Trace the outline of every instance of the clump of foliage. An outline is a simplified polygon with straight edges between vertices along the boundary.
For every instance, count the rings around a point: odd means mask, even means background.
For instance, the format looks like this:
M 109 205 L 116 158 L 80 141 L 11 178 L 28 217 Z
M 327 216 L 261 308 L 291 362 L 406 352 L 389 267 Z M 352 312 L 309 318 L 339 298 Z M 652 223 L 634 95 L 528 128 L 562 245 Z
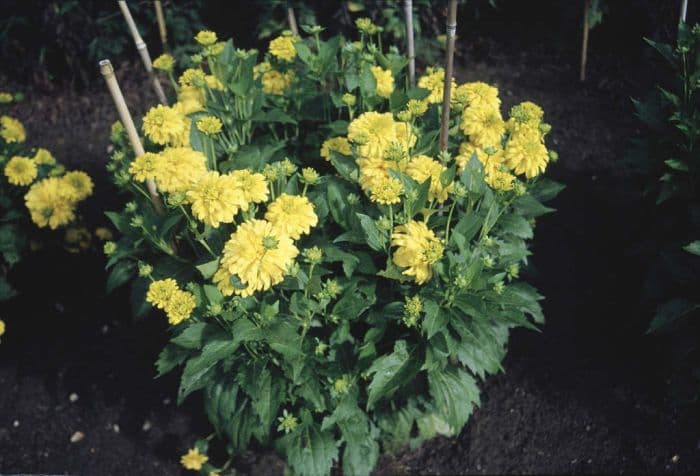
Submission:
M 25 148 L 26 134 L 25 128 L 19 120 L 6 115 L 0 115 L 0 168 L 3 172 L 0 176 L 0 302 L 17 294 L 7 279 L 8 270 L 20 261 L 22 254 L 26 252 L 27 244 L 31 236 L 36 235 L 37 228 L 55 230 L 74 221 L 78 204 L 92 194 L 93 184 L 89 176 L 80 170 L 67 172 L 48 150 L 41 148 L 29 151 Z M 17 97 L 5 92 L 0 92 L 0 104 L 10 103 Z
M 95 75 L 94 64 L 104 58 L 117 58 L 127 53 L 132 57 L 134 45 L 116 2 L 109 2 L 90 0 L 77 0 L 32 2 L 10 0 L 3 3 L 4 13 L 0 19 L 0 60 L 13 66 L 11 70 L 5 71 L 25 80 L 31 78 L 40 83 L 46 83 L 58 79 L 67 79 L 86 86 Z M 167 1 L 163 2 L 169 38 L 173 45 L 185 45 L 195 32 L 202 27 L 197 13 L 203 5 L 203 0 Z M 160 50 L 153 1 L 141 2 L 130 2 L 129 7 L 147 43 L 152 51 Z M 186 47 L 176 47 L 173 52 L 178 57 L 190 53 Z
M 176 80 L 177 102 L 152 108 L 143 119 L 147 153 L 135 158 L 118 124 L 111 135 L 116 147 L 108 166 L 117 184 L 131 197 L 123 211 L 107 213 L 123 237 L 107 246 L 110 288 L 131 281 L 134 310 L 143 314 L 152 306 L 165 312 L 173 335 L 157 361 L 158 375 L 182 368 L 178 401 L 202 390 L 206 414 L 233 458 L 255 441 L 279 449 L 295 474 L 326 475 L 339 460 L 346 474 L 369 474 L 380 454 L 439 435 L 457 435 L 479 401 L 478 381 L 500 370 L 512 327 L 534 328 L 544 320 L 537 291 L 520 278 L 536 218 L 552 210 L 542 205 L 562 188 L 541 176 L 556 154 L 547 150 L 544 142 L 550 128 L 540 107 L 527 101 L 502 118 L 498 90 L 482 82 L 454 84 L 447 151 L 438 146 L 444 70 L 431 67 L 414 88 L 406 88 L 406 58 L 394 47 L 381 47 L 377 27 L 368 17 L 356 20 L 360 38 L 355 42 L 336 35 L 323 40 L 321 26 L 303 26 L 303 39 L 287 33 L 273 39 L 261 60 L 258 51 L 236 49 L 232 40 L 220 43 L 213 32 L 199 32 L 197 61 Z M 206 475 L 229 467 L 215 467 L 206 455 L 208 440 L 201 440 L 182 459 L 182 465 Z M 174 62 L 164 57 L 157 64 L 173 77 Z M 155 205 L 146 189 L 155 186 L 163 206 Z
M 669 78 L 646 101 L 635 101 L 636 113 L 647 129 L 635 147 L 642 170 L 655 180 L 647 191 L 656 197 L 657 211 L 655 228 L 661 231 L 655 238 L 653 248 L 650 252 L 652 267 L 647 283 L 648 295 L 657 305 L 656 314 L 649 328 L 650 332 L 670 335 L 674 342 L 675 361 L 678 375 L 700 377 L 700 349 L 698 345 L 700 306 L 698 283 L 700 279 L 700 163 L 698 156 L 700 133 L 700 27 L 681 24 L 676 45 L 647 41 L 664 59 L 669 69 Z M 674 386 L 682 398 L 697 399 L 699 389 L 696 382 L 690 392 L 681 389 L 689 387 L 685 384 Z

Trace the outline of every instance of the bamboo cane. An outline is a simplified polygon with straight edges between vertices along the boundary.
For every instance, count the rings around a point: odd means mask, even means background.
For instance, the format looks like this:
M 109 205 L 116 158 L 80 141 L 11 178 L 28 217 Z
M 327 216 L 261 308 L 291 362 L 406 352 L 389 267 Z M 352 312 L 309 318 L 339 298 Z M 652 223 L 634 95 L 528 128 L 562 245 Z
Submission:
M 157 76 L 153 70 L 151 58 L 146 44 L 140 35 L 125 0 L 119 0 L 118 3 L 124 17 L 134 40 L 137 50 L 140 55 L 145 68 L 148 74 L 160 103 L 168 105 L 167 99 L 163 89 Z
M 590 0 L 585 0 L 584 3 L 583 33 L 582 40 L 581 61 L 580 70 L 580 81 L 585 81 L 586 77 L 587 52 L 588 48 L 589 28 L 589 14 Z
M 450 114 L 451 82 L 452 82 L 455 44 L 457 20 L 457 0 L 449 0 L 448 9 L 448 16 L 446 26 L 447 42 L 446 65 L 444 85 L 442 111 L 440 141 L 440 148 L 443 152 L 447 149 L 448 143 L 449 124 Z
M 287 14 L 289 26 L 291 31 L 294 36 L 299 36 L 299 32 L 296 19 L 295 13 L 293 8 L 289 2 L 287 5 Z
M 686 23 L 688 0 L 682 0 L 681 6 L 679 23 Z
M 407 36 L 407 52 L 409 60 L 408 68 L 409 72 L 409 83 L 412 87 L 415 86 L 415 55 L 414 36 L 413 13 L 413 4 L 412 0 L 404 0 L 404 7 Z
M 137 158 L 145 153 L 131 115 L 120 88 L 110 60 L 105 59 L 99 62 L 100 70 L 113 99 L 121 121 L 127 133 L 128 137 Z M 162 201 L 158 193 L 156 185 L 154 181 L 150 179 L 146 181 L 148 191 L 155 208 L 160 214 L 164 210 Z
M 161 0 L 155 0 L 154 4 L 159 31 L 164 53 L 168 51 L 167 31 L 166 24 L 163 11 L 162 2 Z

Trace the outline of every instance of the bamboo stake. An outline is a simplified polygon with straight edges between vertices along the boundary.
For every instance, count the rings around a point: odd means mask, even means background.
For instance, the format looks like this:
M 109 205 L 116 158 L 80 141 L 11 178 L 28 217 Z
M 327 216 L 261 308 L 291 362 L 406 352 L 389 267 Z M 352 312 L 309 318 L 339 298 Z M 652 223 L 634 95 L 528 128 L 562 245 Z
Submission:
M 457 0 L 449 0 L 448 7 L 448 16 L 446 25 L 447 41 L 446 66 L 444 81 L 444 85 L 442 111 L 440 141 L 440 147 L 441 151 L 446 151 L 448 144 L 449 123 L 450 115 L 451 81 L 453 74 L 453 70 L 455 43 L 457 20 Z
M 163 89 L 157 76 L 153 70 L 151 58 L 146 45 L 139 33 L 135 23 L 125 0 L 119 0 L 118 3 L 120 8 L 129 28 L 135 43 L 137 50 L 140 55 L 145 68 L 148 74 L 160 103 L 168 105 L 167 99 Z
M 679 23 L 686 23 L 688 0 L 682 0 L 681 6 L 680 17 Z
M 409 68 L 409 83 L 413 88 L 415 85 L 415 55 L 414 36 L 413 13 L 413 4 L 412 0 L 404 0 L 404 7 L 407 36 L 407 52 L 409 60 L 408 70 Z
M 110 60 L 105 59 L 99 62 L 100 70 L 113 99 L 121 121 L 127 133 L 128 137 L 136 156 L 139 157 L 146 153 L 142 145 L 131 115 L 120 88 Z M 148 191 L 152 202 L 159 213 L 164 211 L 163 204 L 157 190 L 156 183 L 150 179 L 146 181 Z
M 580 80 L 581 82 L 585 81 L 586 77 L 587 49 L 588 51 L 589 25 L 589 14 L 590 0 L 584 0 L 584 7 L 583 30 L 580 71 Z
M 167 31 L 166 24 L 163 11 L 162 2 L 161 0 L 155 0 L 154 3 L 157 21 L 159 29 L 160 36 L 164 52 L 168 52 Z
M 294 36 L 299 36 L 299 32 L 293 7 L 292 7 L 290 3 L 288 1 L 287 8 L 287 13 L 289 26 L 291 31 Z

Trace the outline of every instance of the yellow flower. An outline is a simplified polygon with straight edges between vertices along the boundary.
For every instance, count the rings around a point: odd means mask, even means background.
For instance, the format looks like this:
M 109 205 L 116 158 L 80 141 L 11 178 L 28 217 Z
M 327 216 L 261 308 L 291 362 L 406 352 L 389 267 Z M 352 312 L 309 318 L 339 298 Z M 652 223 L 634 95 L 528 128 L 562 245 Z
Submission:
M 160 167 L 160 163 L 163 159 L 161 155 L 156 153 L 146 152 L 145 154 L 136 158 L 129 166 L 129 172 L 137 182 L 142 182 L 155 179 L 157 171 Z
M 211 89 L 213 90 L 217 90 L 221 91 L 224 90 L 224 86 L 221 82 L 216 76 L 212 75 L 206 75 L 205 78 L 206 85 Z
M 172 297 L 179 289 L 176 281 L 171 278 L 154 281 L 150 284 L 146 296 L 146 300 L 158 309 L 164 309 L 171 299 Z
M 298 37 L 288 36 L 280 36 L 270 41 L 269 46 L 269 52 L 278 59 L 287 62 L 292 62 L 297 54 L 294 45 L 295 42 L 299 41 Z
M 413 276 L 417 284 L 423 284 L 432 277 L 432 265 L 442 257 L 444 249 L 442 242 L 435 235 L 433 231 L 429 229 L 425 223 L 412 220 L 404 225 L 397 226 L 392 235 L 392 246 L 398 247 L 393 256 L 394 263 L 398 266 L 407 268 L 402 274 L 409 276 Z
M 428 101 L 424 100 L 418 100 L 412 99 L 408 101 L 406 108 L 413 116 L 418 117 L 422 116 L 427 110 L 429 105 Z
M 209 136 L 217 134 L 221 132 L 223 124 L 217 117 L 213 116 L 205 116 L 198 120 L 196 124 L 198 130 Z
M 502 167 L 489 169 L 485 176 L 485 182 L 494 190 L 502 192 L 512 190 L 514 186 L 515 176 L 506 170 L 502 170 Z
M 177 289 L 171 296 L 164 307 L 168 320 L 169 324 L 176 325 L 184 320 L 189 318 L 196 305 L 196 299 L 192 293 Z
M 386 98 L 390 97 L 394 90 L 394 79 L 392 74 L 390 70 L 385 70 L 378 66 L 372 66 L 371 71 L 375 79 L 376 85 L 376 94 L 381 97 Z
M 379 113 L 372 111 L 362 114 L 350 123 L 348 127 L 348 140 L 359 145 L 358 151 L 361 157 L 376 158 L 383 158 L 390 145 L 395 144 L 406 152 L 415 144 L 416 136 L 412 131 L 410 124 L 402 122 L 395 122 L 391 113 Z
M 395 178 L 387 177 L 380 181 L 372 188 L 370 198 L 372 201 L 383 205 L 392 205 L 400 202 L 400 196 L 403 190 L 403 186 L 401 181 Z
M 283 74 L 276 70 L 272 69 L 263 73 L 262 78 L 263 92 L 272 95 L 283 95 L 292 82 L 295 76 L 293 71 L 288 71 Z
M 337 152 L 343 155 L 350 156 L 352 152 L 350 143 L 346 137 L 341 136 L 328 139 L 323 142 L 320 152 L 320 156 L 324 158 L 326 161 L 330 161 L 331 150 Z
M 548 152 L 545 146 L 542 142 L 538 131 L 526 128 L 510 137 L 506 146 L 505 153 L 506 164 L 511 170 L 517 174 L 523 174 L 528 178 L 534 178 L 545 170 L 549 160 Z
M 203 46 L 207 46 L 212 45 L 217 42 L 218 39 L 216 33 L 211 31 L 205 30 L 206 31 L 201 31 L 197 33 L 197 34 L 194 38 L 199 44 Z
M 492 86 L 482 82 L 471 82 L 460 85 L 455 91 L 454 99 L 460 103 L 467 107 L 485 108 L 495 110 L 500 109 L 500 102 L 498 89 Z
M 94 233 L 97 238 L 103 241 L 113 240 L 113 235 L 110 229 L 109 229 L 105 227 L 99 227 L 97 228 L 96 228 Z
M 425 155 L 418 155 L 410 160 L 406 169 L 408 175 L 419 183 L 424 183 L 429 177 L 431 180 L 430 187 L 428 196 L 429 200 L 436 200 L 439 204 L 448 199 L 448 194 L 455 188 L 453 183 L 448 184 L 448 186 L 443 186 L 440 178 L 442 173 L 448 169 L 441 163 Z
M 383 183 L 391 177 L 389 170 L 399 170 L 403 171 L 404 167 L 399 168 L 399 164 L 390 160 L 379 158 L 369 158 L 361 158 L 356 161 L 358 165 L 360 173 L 359 178 L 359 183 L 362 189 L 368 193 L 381 187 Z M 400 165 L 405 165 L 405 162 Z
M 155 144 L 164 145 L 180 143 L 184 134 L 188 133 L 189 127 L 189 120 L 181 113 L 172 108 L 159 104 L 147 113 L 143 120 L 143 129 L 147 137 Z
M 472 143 L 482 148 L 491 147 L 500 148 L 502 136 L 505 132 L 505 124 L 499 110 L 488 106 L 475 106 L 473 107 L 468 107 L 464 110 L 462 120 L 460 127 L 464 133 L 470 138 Z
M 294 239 L 299 239 L 302 234 L 309 234 L 311 227 L 316 226 L 318 222 L 318 218 L 314 210 L 314 206 L 306 196 L 289 195 L 283 193 L 269 205 L 264 218 L 271 223 L 277 234 L 286 235 Z
M 200 178 L 186 194 L 187 199 L 191 204 L 192 212 L 195 218 L 216 229 L 221 223 L 232 223 L 239 209 L 247 205 L 236 187 L 235 179 L 229 175 L 222 175 L 214 171 L 209 171 Z
M 232 275 L 228 272 L 226 268 L 220 267 L 213 276 L 212 280 L 219 290 L 224 296 L 229 296 L 233 295 L 236 291 L 236 289 L 231 282 Z
M 200 87 L 204 86 L 206 83 L 206 75 L 202 69 L 198 68 L 190 68 L 185 70 L 178 79 L 178 81 L 181 87 L 189 86 Z
M 72 192 L 67 189 L 68 187 L 62 179 L 52 177 L 40 181 L 31 186 L 25 197 L 25 203 L 30 213 L 33 222 L 40 228 L 48 226 L 52 229 L 55 229 L 70 222 L 74 219 L 74 202 L 71 196 Z
M 190 147 L 165 148 L 159 155 L 154 164 L 154 177 L 160 191 L 168 193 L 183 193 L 190 189 L 207 171 L 206 158 L 201 152 L 194 150 Z
M 257 291 L 266 290 L 282 281 L 288 267 L 292 265 L 299 252 L 289 235 L 281 234 L 269 221 L 253 219 L 240 225 L 232 235 L 224 247 L 221 265 L 229 274 L 237 276 L 246 287 L 245 289 L 236 289 L 235 292 L 243 296 L 248 296 Z
M 444 89 L 445 73 L 444 69 L 428 67 L 426 70 L 426 74 L 419 78 L 418 87 L 430 90 L 430 94 L 426 99 L 431 104 L 441 103 L 443 101 Z M 456 84 L 453 78 L 451 86 L 453 92 L 456 88 Z
M 455 161 L 457 165 L 458 169 L 457 170 L 461 173 L 469 162 L 474 154 L 476 154 L 477 159 L 484 165 L 487 155 L 484 150 L 469 142 L 464 142 L 460 144 L 459 150 L 459 154 L 455 157 Z
M 187 454 L 186 454 L 181 457 L 181 463 L 184 468 L 190 470 L 194 470 L 199 471 L 202 467 L 208 460 L 208 456 L 201 454 L 197 448 L 194 448 L 189 450 Z
M 169 54 L 165 53 L 156 58 L 153 62 L 153 66 L 154 68 L 168 73 L 172 72 L 175 64 L 174 58 Z
M 8 143 L 23 143 L 26 139 L 26 134 L 23 125 L 17 120 L 8 116 L 2 116 L 0 119 L 0 136 Z
M 12 94 L 5 92 L 0 92 L 0 104 L 7 104 L 12 102 L 13 98 Z
M 3 336 L 5 333 L 6 329 L 6 325 L 4 321 L 2 320 L 0 320 L 0 336 Z
M 267 201 L 269 195 L 269 191 L 267 181 L 263 175 L 259 173 L 253 173 L 246 169 L 231 171 L 229 175 L 232 179 L 238 194 L 240 194 L 244 203 L 242 206 L 243 209 L 247 209 L 249 203 L 259 203 Z
M 178 102 L 172 107 L 182 114 L 185 115 L 203 110 L 205 101 L 205 95 L 202 90 L 194 86 L 182 86 L 179 91 L 178 96 Z
M 56 160 L 51 153 L 51 152 L 43 148 L 39 148 L 36 152 L 34 158 L 34 162 L 38 165 L 56 165 Z
M 79 171 L 70 171 L 61 178 L 65 183 L 67 185 L 66 190 L 73 200 L 77 202 L 83 200 L 92 194 L 94 185 L 92 180 L 85 172 Z
M 38 174 L 38 170 L 34 161 L 29 158 L 18 156 L 13 156 L 7 163 L 4 169 L 4 173 L 11 185 L 24 186 L 31 184 Z

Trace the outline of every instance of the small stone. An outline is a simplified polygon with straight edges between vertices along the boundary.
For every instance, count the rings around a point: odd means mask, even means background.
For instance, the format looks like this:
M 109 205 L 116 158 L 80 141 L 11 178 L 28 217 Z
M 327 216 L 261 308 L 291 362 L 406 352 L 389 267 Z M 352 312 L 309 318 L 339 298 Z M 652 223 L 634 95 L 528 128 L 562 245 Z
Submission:
M 167 405 L 166 406 L 170 404 L 171 403 L 171 399 L 170 398 L 166 398 L 164 399 L 163 400 L 163 405 Z
M 116 433 L 120 433 L 120 428 L 118 424 L 115 424 L 112 426 L 112 430 Z
M 16 428 L 20 426 L 20 422 L 18 420 L 14 420 L 13 423 L 13 427 Z
M 109 330 L 109 326 L 106 324 L 101 327 L 101 332 L 104 336 L 105 335 L 107 334 Z
M 587 462 L 588 464 L 592 464 L 592 459 L 588 459 Z
M 589 432 L 590 432 L 591 428 L 591 426 L 589 425 L 586 426 L 586 431 Z
M 71 436 L 70 441 L 72 443 L 77 443 L 84 439 L 85 438 L 85 434 L 84 433 L 80 431 L 77 431 Z
M 69 401 L 72 403 L 74 403 L 78 401 L 79 399 L 79 397 L 77 393 L 74 392 L 69 395 Z
M 671 459 L 671 461 L 675 464 L 679 462 L 680 458 L 681 457 L 677 454 L 675 454 Z
M 148 420 L 147 420 L 143 423 L 142 427 L 142 431 L 146 432 L 150 430 L 152 427 L 152 423 Z

